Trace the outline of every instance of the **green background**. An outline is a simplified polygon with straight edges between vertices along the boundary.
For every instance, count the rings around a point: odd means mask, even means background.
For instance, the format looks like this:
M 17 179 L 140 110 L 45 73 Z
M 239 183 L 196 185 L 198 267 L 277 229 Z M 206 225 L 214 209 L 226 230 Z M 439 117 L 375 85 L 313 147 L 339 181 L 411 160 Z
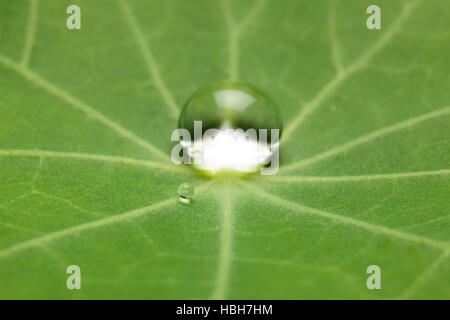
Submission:
M 81 30 L 66 29 L 66 9 L 74 1 L 0 1 L 0 298 L 57 298 L 68 299 L 91 298 L 266 298 L 337 298 L 341 299 L 384 298 L 450 298 L 449 142 L 450 86 L 450 3 L 445 0 L 417 1 L 311 1 L 304 0 L 210 1 L 75 1 L 81 8 Z M 285 128 L 281 145 L 281 171 L 275 176 L 204 178 L 189 168 L 177 167 L 170 161 L 171 137 L 181 104 L 199 87 L 225 78 L 249 82 L 269 93 L 279 103 Z M 66 267 L 73 264 L 81 266 L 82 290 L 66 289 Z M 184 181 L 195 185 L 194 202 L 188 206 L 178 203 L 175 190 Z M 380 5 L 382 30 L 366 29 L 367 8 L 371 4 Z M 381 267 L 381 290 L 368 290 L 366 269 L 370 264 Z

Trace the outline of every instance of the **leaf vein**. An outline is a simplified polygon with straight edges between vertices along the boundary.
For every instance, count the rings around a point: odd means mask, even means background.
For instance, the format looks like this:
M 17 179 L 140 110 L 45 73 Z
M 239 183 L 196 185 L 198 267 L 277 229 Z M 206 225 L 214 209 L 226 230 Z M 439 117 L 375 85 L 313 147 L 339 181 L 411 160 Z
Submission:
M 136 18 L 131 9 L 126 1 L 118 0 L 118 2 L 126 21 L 127 22 L 138 45 L 142 55 L 146 63 L 148 71 L 154 81 L 156 87 L 160 93 L 166 105 L 171 113 L 173 117 L 177 118 L 179 114 L 179 109 L 172 95 L 168 89 L 160 74 L 158 66 L 155 60 L 148 44 L 147 43 Z
M 281 139 L 282 142 L 287 141 L 291 136 L 293 132 L 306 118 L 308 116 L 313 113 L 330 94 L 344 81 L 367 64 L 374 55 L 387 45 L 387 44 L 393 37 L 405 21 L 410 15 L 412 11 L 419 2 L 419 0 L 412 1 L 405 5 L 401 12 L 389 29 L 385 31 L 381 37 L 364 53 L 352 63 L 346 67 L 343 71 L 336 74 L 335 77 L 324 86 L 322 88 L 309 103 L 307 103 L 295 118 L 290 123 L 286 128 Z
M 445 169 L 441 170 L 429 171 L 411 172 L 399 173 L 377 174 L 370 175 L 348 176 L 306 176 L 278 176 L 274 175 L 269 177 L 270 180 L 276 182 L 339 182 L 362 181 L 374 180 L 389 179 L 397 179 L 413 177 L 430 176 L 435 176 L 446 175 L 450 174 L 450 169 Z
M 64 90 L 30 70 L 30 69 L 19 64 L 0 54 L 0 63 L 9 68 L 15 71 L 23 77 L 53 95 L 68 103 L 69 105 L 78 110 L 83 112 L 90 117 L 108 127 L 120 135 L 132 141 L 161 158 L 165 160 L 170 160 L 170 157 L 147 141 L 139 137 L 135 134 L 107 117 L 101 113 Z
M 341 51 L 339 40 L 337 34 L 337 0 L 330 0 L 328 19 L 328 31 L 331 48 L 331 57 L 334 65 L 338 73 L 342 73 L 344 70 L 344 65 L 342 60 Z
M 221 241 L 220 256 L 218 264 L 218 270 L 212 295 L 212 299 L 218 300 L 222 300 L 226 298 L 227 284 L 228 280 L 230 271 L 231 257 L 232 245 L 231 247 L 232 239 L 231 227 L 232 221 L 232 206 L 231 202 L 229 181 L 227 181 L 224 186 L 223 219 L 223 228 L 221 237 Z
M 13 254 L 29 249 L 33 247 L 40 246 L 54 240 L 62 238 L 71 235 L 80 233 L 84 231 L 90 230 L 111 224 L 132 219 L 150 212 L 175 203 L 178 197 L 173 197 L 146 207 L 136 209 L 123 213 L 91 221 L 71 227 L 56 231 L 51 232 L 44 235 L 21 242 L 0 250 L 0 259 Z M 202 184 L 198 189 L 198 192 L 205 190 L 211 181 Z
M 242 31 L 246 27 L 256 18 L 266 5 L 267 0 L 258 0 L 255 5 L 251 8 L 249 12 L 241 21 L 236 24 L 234 21 L 230 6 L 229 1 L 223 0 L 222 5 L 226 21 L 228 25 L 229 31 L 228 41 L 229 61 L 229 73 L 230 79 L 234 81 L 238 79 L 239 73 L 238 66 L 239 68 L 239 42 Z
M 32 51 L 34 44 L 36 30 L 36 26 L 38 18 L 38 0 L 29 0 L 30 4 L 29 15 L 27 25 L 26 35 L 25 40 L 24 49 L 21 62 L 21 65 L 25 67 L 28 65 L 30 60 Z
M 446 250 L 441 254 L 421 273 L 419 275 L 411 284 L 405 291 L 400 294 L 397 299 L 407 299 L 411 297 L 417 290 L 421 286 L 425 283 L 425 282 L 442 263 L 448 258 L 450 254 L 450 250 Z
M 298 168 L 313 164 L 317 162 L 346 151 L 352 148 L 396 131 L 404 129 L 415 125 L 427 120 L 450 113 L 450 106 L 445 108 L 441 109 L 405 120 L 390 126 L 382 128 L 371 133 L 360 137 L 333 148 L 327 151 L 323 152 L 311 157 L 288 165 L 280 169 L 279 172 L 281 173 Z
M 305 206 L 291 201 L 286 200 L 268 193 L 255 186 L 252 185 L 241 180 L 239 183 L 257 195 L 264 199 L 266 199 L 290 209 L 296 210 L 302 213 L 306 213 L 315 216 L 326 218 L 336 223 L 347 225 L 350 225 L 367 230 L 376 234 L 382 234 L 407 241 L 407 242 L 411 242 L 425 245 L 442 250 L 449 250 L 450 246 L 447 242 L 443 242 L 414 234 L 389 228 L 384 226 L 374 224 L 360 220 L 351 217 L 343 216 L 314 208 Z
M 0 156 L 11 156 L 34 157 L 61 158 L 69 158 L 85 160 L 89 160 L 109 162 L 113 162 L 121 164 L 154 168 L 170 171 L 178 173 L 190 173 L 190 171 L 186 170 L 181 167 L 176 167 L 172 165 L 168 165 L 161 162 L 155 162 L 144 160 L 119 156 L 102 155 L 96 154 L 91 154 L 68 152 L 51 151 L 35 150 L 24 150 L 16 149 L 10 150 L 0 149 Z

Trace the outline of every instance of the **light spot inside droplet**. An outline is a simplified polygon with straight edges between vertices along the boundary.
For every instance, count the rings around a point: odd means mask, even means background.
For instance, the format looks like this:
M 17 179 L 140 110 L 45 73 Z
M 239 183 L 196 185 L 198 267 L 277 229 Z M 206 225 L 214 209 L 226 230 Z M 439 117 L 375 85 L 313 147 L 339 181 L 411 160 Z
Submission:
M 241 172 L 254 172 L 260 165 L 265 163 L 269 159 L 272 154 L 272 147 L 265 143 L 261 143 L 254 139 L 249 139 L 243 131 L 235 131 L 225 125 L 218 132 L 216 136 L 193 142 L 187 149 L 189 155 L 192 159 L 197 168 L 208 171 L 213 174 L 224 170 L 235 170 Z
M 218 107 L 223 109 L 229 108 L 241 111 L 245 110 L 248 107 L 255 101 L 255 98 L 248 94 L 237 90 L 221 90 L 214 93 L 214 96 Z
M 180 115 L 179 122 L 179 128 L 187 129 L 192 138 L 190 142 L 182 140 L 181 144 L 192 161 L 191 162 L 195 167 L 209 174 L 214 174 L 220 171 L 255 172 L 261 167 L 269 163 L 272 156 L 279 146 L 278 140 L 274 142 L 272 130 L 278 131 L 275 137 L 279 138 L 282 125 L 278 109 L 274 101 L 268 96 L 252 86 L 241 82 L 226 81 L 213 84 L 200 89 L 187 101 Z M 201 121 L 202 128 L 196 131 L 194 125 Z M 215 134 L 205 137 L 209 130 L 215 130 Z M 256 134 L 250 137 L 247 133 L 252 129 Z M 261 134 L 261 130 L 265 130 L 266 134 Z M 200 130 L 200 138 L 197 134 Z M 261 139 L 262 135 L 267 139 Z

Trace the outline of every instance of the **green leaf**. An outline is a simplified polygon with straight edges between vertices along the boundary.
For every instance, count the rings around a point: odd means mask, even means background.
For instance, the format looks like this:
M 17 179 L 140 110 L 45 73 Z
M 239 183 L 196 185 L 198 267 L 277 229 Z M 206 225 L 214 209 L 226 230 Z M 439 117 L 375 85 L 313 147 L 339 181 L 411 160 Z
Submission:
M 449 142 L 450 88 L 449 1 L 376 1 L 381 8 L 382 30 L 367 30 L 366 25 L 368 1 L 208 1 L 78 1 L 82 11 L 82 30 L 68 30 L 65 24 L 68 1 L 3 1 L 0 6 L 0 81 L 0 298 L 50 298 L 67 299 L 90 298 L 353 298 L 450 298 Z M 189 168 L 174 165 L 170 160 L 171 136 L 180 107 L 194 90 L 211 82 L 231 78 L 251 83 L 270 93 L 280 105 L 285 126 L 281 146 L 281 168 L 277 176 L 203 178 Z M 77 264 L 81 269 L 81 290 L 66 289 L 66 267 Z M 177 199 L 177 187 L 185 181 L 194 184 L 195 192 L 192 205 L 182 205 Z M 381 290 L 368 290 L 366 267 L 377 264 L 381 270 Z

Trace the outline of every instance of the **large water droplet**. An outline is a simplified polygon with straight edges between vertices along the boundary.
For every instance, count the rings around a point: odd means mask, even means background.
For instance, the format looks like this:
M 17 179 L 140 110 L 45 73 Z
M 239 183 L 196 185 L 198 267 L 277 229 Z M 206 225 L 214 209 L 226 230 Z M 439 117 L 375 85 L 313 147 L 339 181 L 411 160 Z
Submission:
M 192 200 L 194 193 L 194 188 L 192 184 L 186 182 L 181 184 L 180 184 L 177 190 L 177 194 L 179 197 L 180 202 L 185 203 L 183 204 L 188 204 L 192 202 Z
M 275 150 L 278 151 L 278 140 L 282 126 L 279 112 L 275 102 L 270 97 L 251 85 L 245 83 L 229 81 L 225 81 L 212 84 L 200 89 L 185 103 L 179 118 L 179 128 L 187 129 L 191 136 L 191 141 L 183 141 L 182 145 L 190 157 L 194 166 L 213 174 L 222 170 L 230 170 L 244 172 L 253 172 L 269 162 Z

